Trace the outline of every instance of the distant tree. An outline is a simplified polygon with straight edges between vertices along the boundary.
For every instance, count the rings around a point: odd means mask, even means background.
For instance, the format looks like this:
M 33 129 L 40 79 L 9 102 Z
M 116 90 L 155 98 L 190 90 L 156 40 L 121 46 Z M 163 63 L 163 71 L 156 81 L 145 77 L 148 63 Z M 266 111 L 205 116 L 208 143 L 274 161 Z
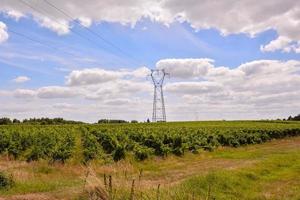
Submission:
M 147 122 L 148 123 L 150 123 L 150 119 L 148 117 Z
M 138 123 L 138 121 L 136 120 L 131 120 L 131 123 Z
M 12 124 L 12 122 L 10 118 L 2 117 L 4 118 L 0 118 L 0 125 L 5 125 Z
M 66 120 L 62 118 L 52 118 L 54 119 L 48 118 L 32 118 L 28 119 L 24 119 L 22 123 L 34 124 L 49 125 L 56 124 L 54 125 L 61 124 L 82 124 L 83 122 L 78 121 Z
M 293 118 L 293 120 L 300 121 L 300 114 L 296 116 Z
M 129 122 L 125 120 L 115 119 L 100 119 L 99 121 L 98 119 L 98 124 L 107 123 L 127 123 Z
M 288 119 L 288 120 L 295 121 L 300 121 L 300 114 L 296 115 L 298 116 L 293 117 L 289 116 Z
M 20 123 L 20 120 L 16 119 L 13 119 L 13 123 L 16 124 L 16 123 Z

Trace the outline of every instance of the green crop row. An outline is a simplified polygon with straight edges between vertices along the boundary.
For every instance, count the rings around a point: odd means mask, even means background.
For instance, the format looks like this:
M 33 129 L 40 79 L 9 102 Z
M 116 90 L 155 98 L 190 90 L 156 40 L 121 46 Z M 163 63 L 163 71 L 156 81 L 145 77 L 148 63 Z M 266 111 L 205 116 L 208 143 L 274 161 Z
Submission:
M 295 136 L 300 136 L 300 123 L 284 123 L 260 122 L 217 122 L 189 123 L 184 123 L 143 124 L 109 125 L 52 125 L 47 126 L 35 125 L 14 125 L 4 126 L 0 128 L 0 154 L 5 155 L 13 159 L 18 159 L 25 160 L 29 162 L 44 159 L 50 162 L 64 162 L 73 157 L 81 158 L 84 163 L 96 159 L 108 158 L 117 161 L 123 159 L 128 155 L 132 155 L 138 160 L 144 160 L 152 156 L 159 156 L 164 157 L 170 154 L 181 156 L 186 152 L 190 152 L 197 153 L 202 150 L 211 151 L 219 146 L 223 146 L 238 147 L 244 145 L 257 144 L 276 139 Z M 81 154 L 81 156 L 75 155 L 76 154 Z

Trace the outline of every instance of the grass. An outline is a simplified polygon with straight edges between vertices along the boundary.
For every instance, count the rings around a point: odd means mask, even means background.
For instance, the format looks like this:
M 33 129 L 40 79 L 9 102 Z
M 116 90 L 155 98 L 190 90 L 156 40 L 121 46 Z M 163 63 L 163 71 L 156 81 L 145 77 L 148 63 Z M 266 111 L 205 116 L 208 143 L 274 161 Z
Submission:
M 195 194 L 196 197 L 205 199 L 207 196 L 208 187 L 211 186 L 211 198 L 220 199 L 295 199 L 299 199 L 300 189 L 300 157 L 299 150 L 286 153 L 279 153 L 279 152 L 269 156 L 251 167 L 247 167 L 236 170 L 218 170 L 214 172 L 211 172 L 206 175 L 199 176 L 188 179 L 179 185 L 169 190 L 176 194 L 181 194 L 175 199 L 188 199 L 188 194 Z M 182 197 L 182 194 L 186 194 L 186 198 Z
M 115 199 L 129 199 L 132 188 L 132 180 L 135 179 L 135 187 L 134 191 L 135 199 L 157 199 L 158 193 L 160 200 L 178 199 L 182 200 L 209 199 L 300 199 L 300 137 L 271 141 L 264 144 L 253 145 L 237 148 L 220 148 L 213 152 L 201 152 L 197 154 L 189 153 L 182 157 L 170 156 L 164 159 L 155 157 L 143 162 L 138 162 L 129 158 L 125 161 L 115 163 L 105 164 L 94 161 L 90 165 L 103 188 L 103 174 L 112 175 L 113 179 L 113 188 L 116 192 Z M 16 183 L 13 188 L 0 191 L 0 196 L 11 198 L 21 195 L 33 194 L 29 199 L 39 199 L 41 193 L 50 199 L 87 199 L 84 189 L 84 176 L 87 169 L 71 161 L 64 165 L 50 165 L 44 161 L 29 163 L 18 161 L 8 161 L 3 157 L 0 161 L 0 170 L 13 174 Z

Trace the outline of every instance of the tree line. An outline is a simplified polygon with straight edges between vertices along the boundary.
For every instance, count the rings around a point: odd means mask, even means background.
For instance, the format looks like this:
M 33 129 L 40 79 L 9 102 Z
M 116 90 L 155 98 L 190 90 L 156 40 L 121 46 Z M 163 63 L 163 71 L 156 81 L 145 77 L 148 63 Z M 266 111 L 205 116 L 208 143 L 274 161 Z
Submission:
M 52 118 L 54 119 L 48 118 L 35 118 L 25 119 L 21 121 L 22 120 L 15 119 L 11 120 L 10 118 L 4 117 L 2 118 L 0 118 L 0 125 L 18 124 L 22 123 L 25 124 L 32 124 L 49 125 L 67 124 L 83 124 L 83 122 L 70 120 L 66 120 L 62 118 Z
M 300 114 L 297 114 L 299 115 L 292 117 L 293 116 L 289 116 L 287 120 L 292 121 L 300 121 Z
M 85 123 L 80 121 L 66 120 L 62 118 L 52 118 L 54 119 L 48 118 L 32 118 L 20 120 L 16 119 L 11 119 L 7 117 L 4 117 L 0 118 L 0 125 L 20 124 L 32 124 L 47 125 L 51 125 L 70 124 L 83 124 Z M 101 119 L 96 123 L 100 124 L 104 124 L 121 123 L 138 123 L 138 121 L 137 120 L 125 121 L 127 120 L 117 119 Z

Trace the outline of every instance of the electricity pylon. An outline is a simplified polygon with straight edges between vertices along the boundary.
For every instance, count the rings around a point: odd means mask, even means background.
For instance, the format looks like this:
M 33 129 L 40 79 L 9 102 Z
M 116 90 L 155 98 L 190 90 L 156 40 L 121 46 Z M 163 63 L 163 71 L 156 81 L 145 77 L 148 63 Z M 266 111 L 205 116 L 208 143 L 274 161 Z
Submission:
M 154 88 L 153 110 L 152 117 L 152 121 L 155 122 L 166 122 L 166 116 L 164 98 L 163 91 L 163 87 L 164 79 L 166 75 L 170 75 L 167 73 L 166 73 L 164 69 L 160 70 L 158 69 L 154 69 L 156 70 L 151 70 L 151 77 L 153 82 Z

